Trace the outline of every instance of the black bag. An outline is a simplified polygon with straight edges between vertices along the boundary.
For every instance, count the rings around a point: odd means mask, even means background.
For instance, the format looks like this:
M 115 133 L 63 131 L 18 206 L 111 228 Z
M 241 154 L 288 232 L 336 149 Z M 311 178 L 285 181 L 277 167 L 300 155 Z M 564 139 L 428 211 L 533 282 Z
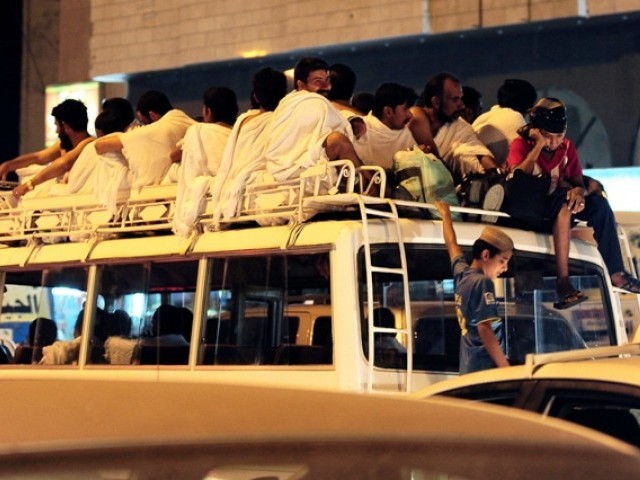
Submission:
M 485 196 L 490 188 L 497 184 L 504 185 L 505 181 L 504 175 L 498 169 L 491 169 L 483 173 L 471 173 L 466 175 L 462 181 L 458 193 L 460 205 L 464 207 L 483 209 Z M 479 214 L 464 213 L 463 216 L 466 221 L 479 221 Z
M 540 224 L 544 221 L 546 198 L 548 196 L 551 183 L 551 178 L 548 174 L 544 173 L 537 175 L 528 174 L 519 169 L 515 169 L 507 178 L 505 185 L 505 198 L 502 210 L 507 213 L 514 219 L 523 222 L 532 226 L 536 226 Z

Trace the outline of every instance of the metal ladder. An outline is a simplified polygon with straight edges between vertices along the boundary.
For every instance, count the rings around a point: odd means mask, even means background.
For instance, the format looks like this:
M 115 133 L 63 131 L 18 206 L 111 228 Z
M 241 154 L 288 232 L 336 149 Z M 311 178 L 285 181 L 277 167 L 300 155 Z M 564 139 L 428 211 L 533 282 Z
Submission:
M 368 392 L 374 391 L 375 348 L 375 334 L 388 333 L 404 335 L 407 340 L 406 349 L 407 354 L 404 389 L 407 393 L 411 391 L 413 364 L 413 340 L 410 295 L 405 248 L 396 204 L 392 199 L 371 199 L 371 197 L 358 196 L 358 202 L 363 228 L 363 242 L 365 255 L 367 298 L 368 346 L 368 363 L 366 388 Z M 381 273 L 397 275 L 402 279 L 404 311 L 404 321 L 401 327 L 382 327 L 374 325 L 374 306 L 373 277 L 374 273 Z M 396 267 L 385 267 L 372 264 L 372 258 L 369 228 L 371 219 L 390 219 L 395 226 L 400 264 Z M 389 207 L 389 211 L 370 207 L 372 205 Z

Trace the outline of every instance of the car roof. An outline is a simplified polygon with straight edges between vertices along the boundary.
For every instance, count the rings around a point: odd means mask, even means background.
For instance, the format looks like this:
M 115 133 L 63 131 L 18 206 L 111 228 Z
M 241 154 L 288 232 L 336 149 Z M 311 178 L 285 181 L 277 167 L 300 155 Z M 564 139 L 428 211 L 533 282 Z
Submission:
M 601 472 L 589 478 L 609 478 L 612 466 L 623 472 L 640 472 L 640 451 L 612 438 L 579 426 L 525 412 L 489 405 L 475 405 L 453 399 L 416 400 L 412 398 L 208 383 L 182 383 L 9 378 L 3 381 L 4 400 L 0 415 L 0 478 L 24 478 L 19 476 L 2 476 L 31 469 L 79 469 L 98 457 L 98 469 L 115 468 L 123 454 L 150 455 L 159 466 L 174 457 L 178 463 L 197 453 L 213 455 L 207 448 L 226 449 L 224 456 L 246 463 L 267 461 L 258 456 L 272 452 L 272 462 L 288 464 L 294 461 L 293 453 L 335 452 L 323 461 L 330 465 L 339 455 L 351 451 L 357 464 L 368 454 L 380 459 L 412 453 L 419 458 L 437 451 L 445 465 L 474 478 L 491 478 L 500 463 L 518 470 L 509 478 L 539 478 L 540 470 L 521 469 L 523 462 L 535 466 L 544 454 L 547 472 Z M 484 474 L 469 475 L 474 463 L 462 466 L 459 460 L 465 453 L 465 459 L 477 458 Z M 497 448 L 506 453 L 498 461 L 493 457 Z
M 630 344 L 624 346 L 602 347 L 580 350 L 560 352 L 538 355 L 528 355 L 524 365 L 491 369 L 467 374 L 426 387 L 412 394 L 415 397 L 424 398 L 465 387 L 489 383 L 513 381 L 527 379 L 566 379 L 615 383 L 640 387 L 640 344 Z
M 513 441 L 564 443 L 591 445 L 608 443 L 608 437 L 594 437 L 563 423 L 548 422 L 528 413 L 482 405 L 474 406 L 450 400 L 435 399 L 425 403 L 408 398 L 396 398 L 372 395 L 206 383 L 130 382 L 126 381 L 30 379 L 3 379 L 3 388 L 6 398 L 0 413 L 0 447 L 9 445 L 14 449 L 34 443 L 115 442 L 168 440 L 210 438 L 219 440 L 299 438 L 371 438 L 379 436 L 405 438 L 449 437 L 482 440 L 509 435 Z M 471 415 L 474 423 L 472 429 L 465 418 Z M 621 448 L 614 442 L 612 448 Z

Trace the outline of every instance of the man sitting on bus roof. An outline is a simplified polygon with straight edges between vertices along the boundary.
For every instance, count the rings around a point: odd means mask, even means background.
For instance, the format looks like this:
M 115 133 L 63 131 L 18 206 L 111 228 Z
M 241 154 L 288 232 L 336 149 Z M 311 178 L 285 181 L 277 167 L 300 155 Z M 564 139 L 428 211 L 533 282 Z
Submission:
M 203 200 L 212 179 L 217 175 L 222 159 L 225 148 L 238 113 L 237 97 L 234 91 L 226 87 L 211 87 L 204 92 L 202 110 L 204 122 L 197 123 L 189 127 L 183 139 L 180 143 L 180 149 L 176 152 L 181 159 L 177 171 L 178 187 L 173 225 L 174 231 L 179 234 L 186 237 L 190 234 L 198 214 L 202 211 Z
M 55 118 L 56 131 L 60 139 L 52 145 L 41 150 L 21 155 L 0 165 L 0 180 L 6 180 L 8 172 L 15 171 L 21 176 L 25 175 L 32 176 L 12 190 L 16 200 L 35 189 L 47 180 L 65 172 L 69 170 L 86 145 L 95 140 L 87 131 L 88 118 L 86 106 L 80 100 L 67 99 L 52 109 L 51 115 Z M 44 173 L 41 169 L 36 172 L 17 171 L 26 167 L 38 165 L 44 166 L 55 161 L 59 165 L 63 165 L 66 169 L 55 169 L 55 175 L 49 175 L 50 170 Z
M 102 138 L 96 141 L 95 149 L 98 154 L 104 154 L 110 152 L 122 152 L 127 161 L 131 177 L 131 188 L 160 184 L 172 163 L 170 155 L 178 142 L 183 138 L 187 128 L 196 122 L 180 110 L 174 109 L 166 95 L 161 92 L 152 90 L 144 93 L 137 102 L 136 111 L 138 118 L 145 126 L 113 136 Z
M 265 152 L 266 170 L 257 183 L 272 183 L 297 178 L 308 168 L 330 160 L 345 159 L 351 160 L 356 167 L 363 165 L 352 146 L 353 132 L 349 123 L 326 97 L 331 87 L 327 63 L 319 58 L 307 57 L 300 60 L 294 70 L 295 91 L 289 93 L 279 103 L 270 122 L 267 145 Z M 263 196 L 264 207 L 268 209 L 279 205 L 288 199 Z M 332 179 L 328 177 L 322 186 L 324 193 L 331 187 Z
M 366 133 L 354 142 L 355 150 L 364 163 L 368 165 L 378 165 L 387 170 L 391 170 L 393 166 L 393 156 L 398 151 L 412 148 L 417 143 L 407 126 L 411 118 L 410 109 L 415 102 L 417 95 L 411 88 L 395 83 L 385 83 L 378 88 L 374 95 L 374 106 L 372 111 L 364 117 L 366 127 Z
M 221 218 L 229 219 L 237 215 L 242 207 L 242 200 L 245 186 L 255 173 L 264 168 L 264 151 L 267 139 L 265 132 L 279 101 L 286 95 L 287 81 L 284 73 L 269 67 L 264 67 L 254 74 L 252 81 L 252 91 L 251 95 L 252 109 L 240 115 L 234 125 L 225 149 L 220 167 L 211 187 L 211 194 L 213 206 L 213 216 L 214 224 L 219 222 Z

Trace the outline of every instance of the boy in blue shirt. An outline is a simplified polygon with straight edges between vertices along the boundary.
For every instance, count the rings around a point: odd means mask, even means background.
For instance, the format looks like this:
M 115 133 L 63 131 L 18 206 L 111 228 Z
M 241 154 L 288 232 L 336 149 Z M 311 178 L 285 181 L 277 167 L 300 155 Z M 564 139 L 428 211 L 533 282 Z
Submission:
M 460 373 L 467 373 L 497 367 L 510 366 L 505 353 L 505 339 L 503 322 L 499 315 L 498 308 L 493 281 L 507 270 L 509 261 L 513 255 L 514 245 L 512 239 L 501 230 L 494 227 L 485 227 L 473 246 L 473 259 L 470 265 L 465 259 L 461 248 L 458 244 L 452 221 L 449 204 L 439 201 L 435 204 L 442 217 L 444 241 L 451 260 L 455 289 L 456 310 L 461 331 L 460 358 Z

